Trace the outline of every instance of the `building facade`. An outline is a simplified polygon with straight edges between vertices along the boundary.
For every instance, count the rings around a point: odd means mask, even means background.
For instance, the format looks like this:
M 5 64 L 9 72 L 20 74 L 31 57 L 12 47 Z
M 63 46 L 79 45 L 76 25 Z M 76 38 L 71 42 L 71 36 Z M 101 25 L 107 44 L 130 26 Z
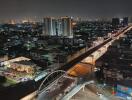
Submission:
M 72 36 L 72 19 L 69 17 L 63 17 L 61 18 L 62 24 L 62 32 L 63 36 Z
M 69 17 L 62 17 L 57 19 L 55 18 L 49 17 L 45 17 L 43 21 L 43 35 L 45 36 L 49 35 L 47 36 L 56 36 L 54 35 L 59 36 L 67 36 L 68 37 L 73 35 L 72 32 L 72 19 Z

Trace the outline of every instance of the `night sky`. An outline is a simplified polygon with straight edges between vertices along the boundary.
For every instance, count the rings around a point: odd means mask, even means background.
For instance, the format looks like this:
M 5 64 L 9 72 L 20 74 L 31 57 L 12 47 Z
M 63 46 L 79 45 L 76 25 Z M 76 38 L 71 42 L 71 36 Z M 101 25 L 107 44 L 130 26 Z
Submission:
M 88 16 L 89 18 L 104 17 L 109 17 L 132 16 L 132 0 L 0 0 L 0 19 L 19 18 L 29 17 L 34 16 L 38 17 L 49 16 L 77 16 L 84 17 Z

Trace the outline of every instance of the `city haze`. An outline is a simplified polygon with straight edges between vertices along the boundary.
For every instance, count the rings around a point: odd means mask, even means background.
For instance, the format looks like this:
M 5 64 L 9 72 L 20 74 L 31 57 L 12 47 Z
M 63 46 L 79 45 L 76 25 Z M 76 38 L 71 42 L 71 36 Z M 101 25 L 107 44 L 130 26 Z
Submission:
M 84 18 L 86 18 L 86 15 L 88 18 L 92 18 L 109 17 L 115 17 L 130 16 L 132 15 L 131 13 L 132 5 L 131 7 L 132 1 L 130 0 L 0 0 L 0 8 L 1 16 L 0 20 L 13 19 L 20 19 L 29 17 L 34 18 L 41 18 L 44 16 L 78 16 Z

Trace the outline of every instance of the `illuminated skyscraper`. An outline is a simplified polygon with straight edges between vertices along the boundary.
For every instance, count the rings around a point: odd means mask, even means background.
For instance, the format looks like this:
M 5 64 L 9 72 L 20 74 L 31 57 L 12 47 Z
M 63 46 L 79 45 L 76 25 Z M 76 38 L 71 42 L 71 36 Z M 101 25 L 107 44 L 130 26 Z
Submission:
M 58 24 L 57 26 L 58 20 L 56 19 L 52 19 L 52 34 L 50 35 L 58 35 Z
M 43 27 L 43 35 L 48 35 L 52 36 L 61 34 L 60 31 L 59 24 L 59 20 L 52 17 L 46 17 L 44 18 Z
M 43 24 L 43 35 L 52 35 L 53 34 L 52 27 L 52 18 L 50 17 L 45 17 L 43 21 L 44 21 Z
M 59 36 L 62 36 L 62 23 L 61 19 L 58 19 L 57 22 L 57 31 Z
M 72 36 L 72 19 L 69 17 L 63 17 L 59 19 L 57 19 L 50 17 L 45 17 L 44 19 L 43 30 L 43 34 L 44 36 L 48 35 L 52 36 L 50 35 L 55 36 L 53 35 L 62 36 L 69 36 L 67 37 Z

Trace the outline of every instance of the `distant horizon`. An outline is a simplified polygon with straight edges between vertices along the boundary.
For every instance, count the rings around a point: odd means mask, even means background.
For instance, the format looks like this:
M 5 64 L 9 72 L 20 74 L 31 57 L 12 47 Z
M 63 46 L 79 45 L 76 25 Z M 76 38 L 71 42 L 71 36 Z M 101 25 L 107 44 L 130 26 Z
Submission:
M 131 10 L 132 8 L 131 3 L 132 5 L 132 0 L 0 0 L 0 21 L 3 20 L 7 20 L 14 19 L 18 20 L 19 19 L 23 19 L 26 17 L 32 17 L 36 16 L 39 20 L 39 18 L 43 18 L 43 16 L 79 16 L 83 18 L 86 16 L 91 19 L 106 17 L 119 17 L 128 16 L 132 16 L 132 12 Z
M 59 18 L 63 17 L 68 16 L 66 15 L 64 16 L 48 16 L 38 17 L 34 16 L 30 17 L 32 16 L 28 17 L 16 18 L 2 19 L 0 19 L 0 23 L 4 22 L 2 23 L 6 22 L 4 23 L 9 22 L 12 20 L 13 21 L 20 22 L 26 20 L 30 21 L 28 22 L 33 21 L 41 21 L 44 19 L 42 18 L 49 17 Z M 74 19 L 81 18 L 82 21 L 89 21 L 102 20 L 111 20 L 113 18 L 120 18 L 129 17 L 127 18 L 132 19 L 132 16 L 120 16 L 106 17 L 92 17 L 92 18 L 88 16 L 69 16 L 67 17 L 72 17 Z

